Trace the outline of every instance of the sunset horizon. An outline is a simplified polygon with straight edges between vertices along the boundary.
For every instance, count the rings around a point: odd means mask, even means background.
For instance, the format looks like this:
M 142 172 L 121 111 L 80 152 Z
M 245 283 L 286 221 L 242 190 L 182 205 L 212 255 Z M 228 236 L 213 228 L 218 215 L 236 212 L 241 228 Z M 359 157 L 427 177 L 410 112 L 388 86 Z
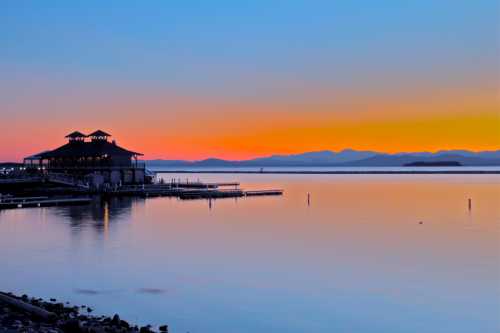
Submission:
M 0 333 L 202 333 L 500 333 L 500 0 L 104 0 L 1 0 L 0 5 L 0 279 Z
M 307 6 L 301 2 L 285 5 L 277 3 L 262 6 L 257 3 L 242 6 L 225 4 L 136 6 L 87 5 L 85 17 L 77 15 L 79 8 L 59 1 L 51 6 L 33 3 L 31 7 L 9 2 L 0 15 L 0 26 L 10 33 L 0 36 L 7 48 L 0 56 L 0 103 L 1 121 L 0 161 L 19 161 L 25 156 L 59 145 L 62 136 L 73 129 L 92 130 L 99 127 L 109 130 L 117 140 L 142 151 L 148 159 L 162 158 L 195 160 L 209 157 L 244 159 L 273 154 L 287 154 L 315 150 L 339 150 L 347 148 L 388 152 L 452 149 L 495 150 L 500 148 L 500 34 L 497 24 L 498 3 L 482 1 L 473 6 L 463 2 L 445 2 L 438 4 L 428 1 L 395 5 L 385 1 L 377 5 L 322 2 L 316 6 Z

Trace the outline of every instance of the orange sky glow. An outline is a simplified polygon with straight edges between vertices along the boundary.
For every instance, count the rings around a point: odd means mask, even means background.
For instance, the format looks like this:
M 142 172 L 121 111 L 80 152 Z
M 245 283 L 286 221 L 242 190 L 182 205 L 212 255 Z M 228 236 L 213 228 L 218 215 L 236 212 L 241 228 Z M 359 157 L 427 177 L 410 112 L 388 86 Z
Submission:
M 144 159 L 178 159 L 197 160 L 212 157 L 236 160 L 279 154 L 303 153 L 308 151 L 353 149 L 386 152 L 434 151 L 449 149 L 466 149 L 476 151 L 500 149 L 500 39 L 498 2 L 442 1 L 378 2 L 326 1 L 313 5 L 308 2 L 250 2 L 244 5 L 238 2 L 193 4 L 169 2 L 141 6 L 122 4 L 118 6 L 99 2 L 99 6 L 76 6 L 65 1 L 51 7 L 35 2 L 28 6 L 13 1 L 0 10 L 1 42 L 5 46 L 0 54 L 0 161 L 20 161 L 24 157 L 65 144 L 64 135 L 76 130 L 88 133 L 100 128 L 109 133 L 125 148 L 144 153 Z
M 66 102 L 60 105 L 44 102 L 39 104 L 40 112 L 29 119 L 23 119 L 21 112 L 14 127 L 0 124 L 5 139 L 1 144 L 2 159 L 19 160 L 30 154 L 57 147 L 65 142 L 64 135 L 74 130 L 79 130 L 85 133 L 100 128 L 111 133 L 120 145 L 145 154 L 144 158 L 151 159 L 159 158 L 196 160 L 211 157 L 238 160 L 274 154 L 287 154 L 321 150 L 341 150 L 346 148 L 387 152 L 418 151 L 435 151 L 443 149 L 495 150 L 500 148 L 500 115 L 498 111 L 498 99 L 494 90 L 487 93 L 466 96 L 461 92 L 432 95 L 381 100 L 380 96 L 358 98 L 351 96 L 339 98 L 334 102 L 323 96 L 323 103 L 319 99 L 290 102 L 263 101 L 223 102 L 173 97 L 138 96 L 94 100 L 82 103 L 72 114 L 65 114 Z M 31 135 L 21 135 L 27 132 Z

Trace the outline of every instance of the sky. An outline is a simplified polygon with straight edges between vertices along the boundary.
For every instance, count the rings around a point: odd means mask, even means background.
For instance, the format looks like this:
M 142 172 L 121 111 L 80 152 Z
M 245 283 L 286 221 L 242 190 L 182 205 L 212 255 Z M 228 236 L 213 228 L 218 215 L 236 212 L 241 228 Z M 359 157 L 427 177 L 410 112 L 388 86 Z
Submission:
M 39 1 L 5 0 L 0 2 L 0 161 L 17 161 L 26 156 L 65 144 L 64 136 L 75 129 L 88 134 L 97 129 L 105 130 L 125 148 L 144 153 L 147 159 L 159 158 L 196 160 L 211 157 L 234 159 L 322 150 L 362 149 L 386 152 L 433 151 L 444 149 L 500 150 L 500 3 L 496 0 L 448 0 L 310 1 L 306 0 L 200 1 Z

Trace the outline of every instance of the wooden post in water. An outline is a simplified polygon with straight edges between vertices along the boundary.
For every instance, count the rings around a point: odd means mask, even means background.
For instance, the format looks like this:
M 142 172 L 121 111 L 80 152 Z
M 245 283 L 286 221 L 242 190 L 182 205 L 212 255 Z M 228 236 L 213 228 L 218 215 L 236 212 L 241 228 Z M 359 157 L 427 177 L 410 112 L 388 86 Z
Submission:
M 470 197 L 468 200 L 468 210 L 471 211 L 472 207 L 472 201 Z
M 310 193 L 308 193 L 307 196 L 307 203 L 309 207 L 310 205 Z

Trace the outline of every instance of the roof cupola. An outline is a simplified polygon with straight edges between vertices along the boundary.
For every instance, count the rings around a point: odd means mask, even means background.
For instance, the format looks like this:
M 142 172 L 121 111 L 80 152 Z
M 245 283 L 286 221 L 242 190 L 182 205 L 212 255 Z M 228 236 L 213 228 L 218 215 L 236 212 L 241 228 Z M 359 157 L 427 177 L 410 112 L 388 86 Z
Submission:
M 99 141 L 108 141 L 108 137 L 112 136 L 111 135 L 101 130 L 98 130 L 88 135 L 87 137 L 90 137 L 92 142 Z
M 78 131 L 75 131 L 65 136 L 65 138 L 68 138 L 68 141 L 71 142 L 83 142 L 87 136 L 82 133 Z

